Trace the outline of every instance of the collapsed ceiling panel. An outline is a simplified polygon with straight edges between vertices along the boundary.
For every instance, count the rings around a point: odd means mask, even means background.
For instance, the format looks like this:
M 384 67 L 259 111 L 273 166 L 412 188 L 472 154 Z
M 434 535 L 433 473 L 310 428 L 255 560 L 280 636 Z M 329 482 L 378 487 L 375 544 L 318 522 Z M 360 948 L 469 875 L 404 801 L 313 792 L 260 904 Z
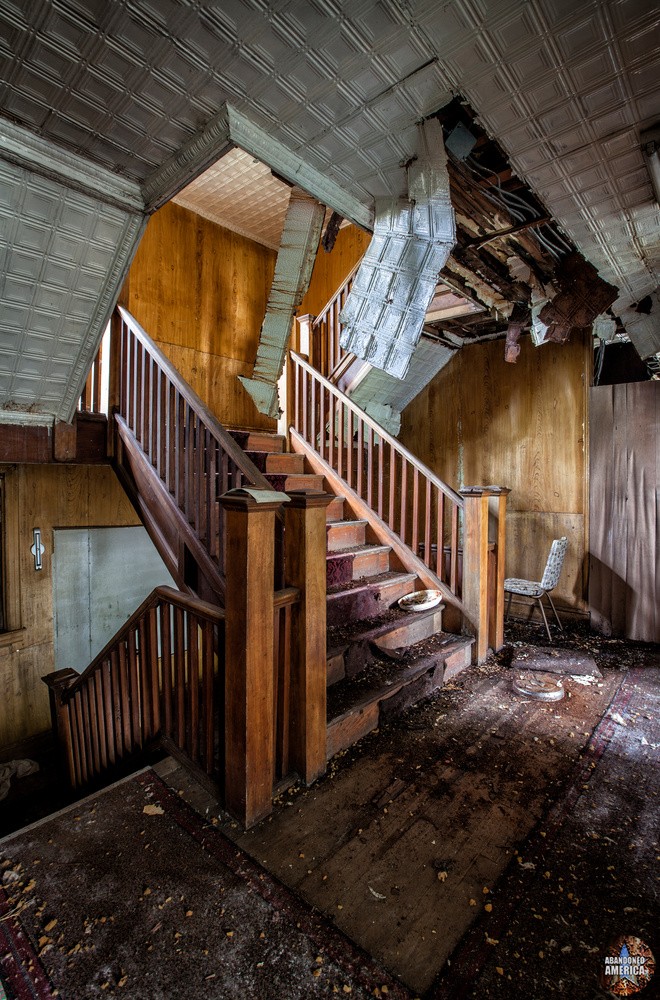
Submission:
M 362 261 L 340 319 L 343 326 L 341 342 L 343 348 L 397 378 L 403 378 L 408 369 L 412 355 L 421 335 L 427 310 L 435 292 L 439 272 L 444 266 L 455 241 L 455 221 L 449 193 L 449 181 L 441 125 L 435 118 L 420 125 L 420 140 L 418 153 L 408 172 L 408 198 L 377 199 L 374 235 Z
M 279 413 L 277 383 L 283 370 L 295 310 L 300 303 L 309 283 L 320 240 L 325 208 L 303 190 L 293 187 L 291 193 L 275 268 L 275 272 L 260 336 L 256 358 L 251 378 L 238 377 L 260 412 L 276 418 Z

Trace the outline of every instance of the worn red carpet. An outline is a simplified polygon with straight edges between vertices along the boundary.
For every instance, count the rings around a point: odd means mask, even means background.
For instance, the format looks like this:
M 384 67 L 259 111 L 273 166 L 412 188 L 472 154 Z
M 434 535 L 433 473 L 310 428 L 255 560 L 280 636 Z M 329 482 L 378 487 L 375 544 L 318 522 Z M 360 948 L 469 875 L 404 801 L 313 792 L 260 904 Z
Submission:
M 2 885 L 0 892 L 0 979 L 8 1000 L 59 997 L 69 1000 L 113 996 L 141 1000 L 181 998 L 234 1000 L 323 997 L 340 994 L 361 998 L 378 995 L 406 1000 L 411 994 L 324 918 L 290 892 L 190 808 L 149 769 L 0 842 Z

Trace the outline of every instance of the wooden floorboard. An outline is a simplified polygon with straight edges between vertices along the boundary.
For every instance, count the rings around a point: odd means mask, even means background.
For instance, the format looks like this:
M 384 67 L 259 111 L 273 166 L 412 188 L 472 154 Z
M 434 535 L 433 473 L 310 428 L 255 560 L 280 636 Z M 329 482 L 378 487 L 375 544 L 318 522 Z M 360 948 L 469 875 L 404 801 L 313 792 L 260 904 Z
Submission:
M 335 920 L 338 926 L 415 991 L 426 991 L 467 929 L 486 905 L 498 906 L 496 882 L 512 857 L 560 793 L 563 784 L 618 687 L 622 674 L 609 670 L 600 685 L 583 686 L 567 680 L 571 696 L 558 703 L 528 702 L 511 692 L 510 672 L 502 668 L 471 668 L 433 700 L 385 726 L 333 762 L 327 776 L 311 788 L 285 792 L 273 816 L 246 833 L 221 815 L 220 828 L 281 880 Z M 218 812 L 213 803 L 177 770 L 167 779 L 196 798 L 193 804 L 202 811 Z

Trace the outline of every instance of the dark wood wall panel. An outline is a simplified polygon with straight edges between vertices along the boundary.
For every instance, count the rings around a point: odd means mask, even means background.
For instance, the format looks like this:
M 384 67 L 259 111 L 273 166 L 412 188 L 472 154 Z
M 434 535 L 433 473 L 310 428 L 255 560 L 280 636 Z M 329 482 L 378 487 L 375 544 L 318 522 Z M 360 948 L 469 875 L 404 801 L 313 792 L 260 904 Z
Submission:
M 566 533 L 570 544 L 556 596 L 562 605 L 586 613 L 587 466 L 586 461 L 587 394 L 591 368 L 591 351 L 588 339 L 573 338 L 568 344 L 534 347 L 529 337 L 523 338 L 517 365 L 504 362 L 503 340 L 462 348 L 403 413 L 400 440 L 451 486 L 499 484 L 512 488 L 508 504 L 506 575 L 537 579 L 542 571 L 552 539 Z
M 605 632 L 645 641 L 660 642 L 660 383 L 652 381 L 594 388 L 590 392 L 591 447 L 590 456 L 590 556 L 589 601 L 594 625 Z
M 209 221 L 173 203 L 168 203 L 151 218 L 129 273 L 121 300 L 223 424 L 227 426 L 275 429 L 275 421 L 258 413 L 252 401 L 238 381 L 237 375 L 251 376 L 274 270 L 275 252 Z

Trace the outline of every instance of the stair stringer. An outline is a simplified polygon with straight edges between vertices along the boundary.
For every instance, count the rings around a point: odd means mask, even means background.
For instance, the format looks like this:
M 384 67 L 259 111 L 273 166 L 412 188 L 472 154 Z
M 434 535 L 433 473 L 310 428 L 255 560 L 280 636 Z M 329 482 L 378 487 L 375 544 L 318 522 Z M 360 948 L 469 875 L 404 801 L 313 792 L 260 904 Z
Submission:
M 120 446 L 114 462 L 115 472 L 167 568 L 181 590 L 217 605 L 224 607 L 225 581 L 187 520 L 123 419 L 115 413 L 115 423 Z M 186 547 L 198 568 L 196 586 L 187 578 L 185 554 Z
M 406 571 L 415 573 L 425 588 L 439 590 L 447 603 L 445 612 L 448 628 L 452 631 L 460 632 L 463 624 L 463 605 L 447 585 L 440 580 L 420 558 L 413 553 L 389 527 L 365 502 L 307 443 L 292 426 L 289 431 L 291 448 L 295 453 L 303 454 L 315 472 L 324 476 L 330 490 L 339 496 L 344 496 L 356 517 L 367 520 L 370 528 L 381 544 L 390 546 L 394 555 Z

